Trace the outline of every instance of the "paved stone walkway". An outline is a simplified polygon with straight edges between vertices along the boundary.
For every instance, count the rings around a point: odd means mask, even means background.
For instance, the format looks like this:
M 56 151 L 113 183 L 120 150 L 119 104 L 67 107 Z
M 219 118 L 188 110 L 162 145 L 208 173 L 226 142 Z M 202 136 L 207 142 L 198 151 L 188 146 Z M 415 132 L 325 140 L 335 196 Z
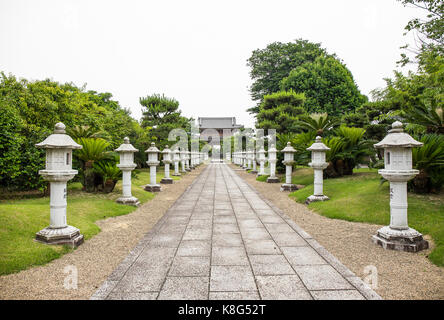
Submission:
M 258 193 L 226 164 L 210 164 L 176 202 L 156 225 L 141 241 L 90 299 L 381 299 L 378 295 L 271 203 L 262 200 Z

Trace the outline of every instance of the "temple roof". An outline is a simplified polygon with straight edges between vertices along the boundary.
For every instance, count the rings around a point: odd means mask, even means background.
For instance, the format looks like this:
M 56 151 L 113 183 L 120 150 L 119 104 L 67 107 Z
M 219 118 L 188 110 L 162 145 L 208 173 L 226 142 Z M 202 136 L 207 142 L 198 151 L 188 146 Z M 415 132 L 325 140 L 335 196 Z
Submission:
M 236 124 L 236 118 L 234 117 L 199 117 L 198 120 L 198 124 L 200 129 L 229 129 L 240 128 L 238 129 L 244 128 L 244 126 L 239 124 Z

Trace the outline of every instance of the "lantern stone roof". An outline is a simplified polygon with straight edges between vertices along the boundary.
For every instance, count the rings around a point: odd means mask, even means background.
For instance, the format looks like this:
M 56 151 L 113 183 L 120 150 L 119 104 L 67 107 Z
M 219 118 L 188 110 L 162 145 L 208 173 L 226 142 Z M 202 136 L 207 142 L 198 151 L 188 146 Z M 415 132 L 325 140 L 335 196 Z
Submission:
M 152 146 L 145 151 L 147 153 L 158 153 L 161 151 L 156 147 L 154 142 L 152 142 L 151 145 Z
M 276 149 L 274 144 L 272 145 L 271 146 L 268 150 L 269 153 L 270 151 L 273 152 L 277 152 L 277 149 Z
M 419 147 L 423 145 L 423 143 L 417 141 L 408 134 L 403 131 L 403 125 L 400 121 L 396 121 L 392 124 L 392 128 L 384 139 L 374 145 L 375 148 L 399 147 L 409 148 L 414 147 Z
M 325 145 L 322 141 L 322 138 L 319 136 L 317 136 L 315 140 L 315 144 L 314 142 L 307 150 L 312 151 L 327 151 L 331 149 Z
M 130 145 L 130 141 L 128 137 L 125 137 L 124 139 L 124 143 L 120 145 L 117 149 L 114 150 L 117 152 L 138 152 L 139 150 L 135 148 L 134 147 L 131 143 Z
M 76 143 L 70 136 L 66 134 L 65 130 L 66 126 L 60 122 L 55 125 L 54 133 L 49 136 L 43 141 L 35 145 L 36 147 L 41 148 L 53 149 L 57 148 L 74 149 L 80 149 L 83 147 Z
M 161 153 L 164 154 L 172 153 L 171 152 L 171 150 L 170 150 L 168 145 L 167 144 Z
M 284 153 L 290 153 L 288 152 L 294 153 L 297 151 L 292 147 L 290 142 L 287 142 L 287 143 L 286 147 L 282 150 L 280 151 Z

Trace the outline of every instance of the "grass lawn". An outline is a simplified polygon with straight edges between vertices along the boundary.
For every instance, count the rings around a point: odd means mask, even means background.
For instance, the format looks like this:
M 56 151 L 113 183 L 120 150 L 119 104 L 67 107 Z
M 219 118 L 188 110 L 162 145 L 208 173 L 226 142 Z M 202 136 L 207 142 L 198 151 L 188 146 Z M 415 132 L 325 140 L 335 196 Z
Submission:
M 47 226 L 49 222 L 49 197 L 29 199 L 9 200 L 0 200 L 0 275 L 12 273 L 37 265 L 42 265 L 72 250 L 66 246 L 45 245 L 34 241 L 35 233 Z M 86 240 L 100 232 L 100 228 L 94 222 L 98 220 L 128 214 L 137 208 L 120 204 L 115 202 L 122 192 L 120 180 L 111 194 L 95 193 L 86 193 L 81 191 L 81 184 L 77 182 L 68 184 L 68 196 L 67 223 L 80 229 Z M 137 178 L 132 178 L 132 194 L 139 199 L 142 204 L 154 198 L 154 194 L 143 190 L 142 186 L 149 183 L 149 169 L 138 170 Z M 157 176 L 158 182 L 163 176 L 163 170 L 159 170 Z M 180 177 L 171 177 L 176 180 Z
M 389 194 L 389 182 L 380 185 L 380 177 L 375 169 L 357 169 L 352 176 L 324 180 L 324 194 L 330 197 L 330 201 L 310 203 L 309 207 L 318 213 L 330 218 L 384 225 L 388 225 L 390 221 Z M 419 195 L 409 192 L 408 199 L 408 216 L 409 226 L 424 234 L 430 235 L 437 246 L 428 257 L 435 265 L 444 266 L 444 192 L 438 194 Z M 306 185 L 306 187 L 291 193 L 290 197 L 303 204 L 306 198 L 313 193 L 313 170 L 309 168 L 297 168 L 293 177 L 293 183 Z M 258 179 L 267 179 L 260 176 Z

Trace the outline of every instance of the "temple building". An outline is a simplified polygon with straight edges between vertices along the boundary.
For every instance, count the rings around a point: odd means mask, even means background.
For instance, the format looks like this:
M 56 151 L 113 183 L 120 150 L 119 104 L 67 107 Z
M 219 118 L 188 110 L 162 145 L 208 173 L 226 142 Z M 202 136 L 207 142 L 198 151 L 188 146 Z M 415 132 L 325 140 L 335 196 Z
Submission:
M 214 129 L 218 132 L 221 139 L 222 139 L 224 133 L 224 129 L 228 129 L 232 131 L 234 129 L 244 129 L 244 125 L 236 124 L 236 117 L 198 117 L 198 122 L 199 132 L 202 137 L 202 132 L 208 129 L 207 132 L 204 132 L 203 135 L 211 135 L 210 129 Z M 231 137 L 231 132 L 230 135 Z

